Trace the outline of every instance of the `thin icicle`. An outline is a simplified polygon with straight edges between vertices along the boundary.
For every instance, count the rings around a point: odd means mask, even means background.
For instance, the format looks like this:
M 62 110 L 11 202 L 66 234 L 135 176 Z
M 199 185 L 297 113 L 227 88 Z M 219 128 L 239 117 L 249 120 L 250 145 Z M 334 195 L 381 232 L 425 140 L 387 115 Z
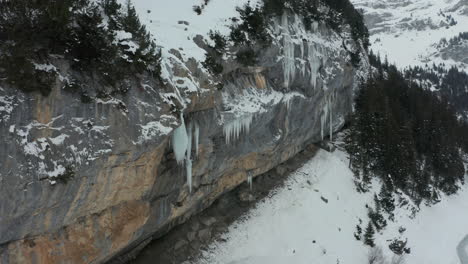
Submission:
M 194 136 L 195 142 L 195 153 L 196 157 L 198 156 L 199 146 L 199 125 L 196 121 L 195 126 Z

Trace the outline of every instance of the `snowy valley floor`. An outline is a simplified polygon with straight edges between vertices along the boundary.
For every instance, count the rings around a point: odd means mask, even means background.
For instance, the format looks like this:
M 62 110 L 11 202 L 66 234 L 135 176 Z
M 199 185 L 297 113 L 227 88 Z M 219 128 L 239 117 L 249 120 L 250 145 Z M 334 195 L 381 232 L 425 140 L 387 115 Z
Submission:
M 283 187 L 274 190 L 274 194 L 258 202 L 257 206 L 231 225 L 221 241 L 215 242 L 202 254 L 203 258 L 199 260 L 198 264 L 230 263 L 235 264 L 265 264 L 280 263 L 303 264 L 319 263 L 334 264 L 339 263 L 366 264 L 369 247 L 365 246 L 353 236 L 360 218 L 363 222 L 362 226 L 364 230 L 368 221 L 366 204 L 373 206 L 373 195 L 380 190 L 379 183 L 374 183 L 372 192 L 363 194 L 356 191 L 352 173 L 348 168 L 347 154 L 340 150 L 330 153 L 321 149 L 314 157 L 299 169 L 291 174 Z M 411 254 L 405 256 L 405 264 L 451 264 L 460 263 L 456 249 L 458 244 L 468 233 L 468 191 L 465 186 L 458 194 L 450 197 L 443 197 L 441 202 L 430 207 L 423 206 L 412 220 L 410 210 L 398 207 L 395 212 L 395 222 L 388 221 L 388 226 L 384 231 L 376 235 L 376 244 L 382 248 L 385 256 L 389 259 L 394 255 L 388 248 L 389 241 L 395 238 L 408 239 L 408 245 L 411 249 Z M 402 226 L 407 229 L 401 235 L 398 230 Z

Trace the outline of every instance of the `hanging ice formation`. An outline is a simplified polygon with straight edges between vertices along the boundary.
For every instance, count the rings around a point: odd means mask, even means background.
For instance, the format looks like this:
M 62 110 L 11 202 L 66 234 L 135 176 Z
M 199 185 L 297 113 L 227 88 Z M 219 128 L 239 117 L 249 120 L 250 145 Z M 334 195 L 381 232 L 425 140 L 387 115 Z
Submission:
M 178 164 L 180 165 L 185 162 L 186 174 L 187 184 L 189 188 L 189 192 L 192 193 L 192 160 L 191 156 L 192 148 L 192 141 L 195 140 L 195 152 L 198 153 L 199 133 L 199 126 L 196 122 L 193 126 L 191 122 L 186 128 L 183 115 L 181 113 L 181 120 L 182 124 L 175 130 L 173 135 L 172 140 L 173 151 Z M 194 131 L 194 139 L 192 136 L 192 131 Z
M 304 25 L 298 15 L 295 15 L 294 19 L 291 19 L 290 15 L 284 13 L 279 24 L 277 26 L 283 42 L 283 52 L 282 56 L 284 87 L 289 88 L 300 72 L 304 77 L 307 76 L 307 72 L 310 72 L 310 84 L 314 90 L 317 86 L 317 81 L 322 63 L 322 52 L 320 46 L 315 39 L 302 39 L 302 41 L 298 40 L 297 36 Z M 312 31 L 318 31 L 318 23 L 314 22 L 312 25 Z M 295 53 L 298 47 L 300 50 L 300 54 Z
M 247 135 L 249 132 L 253 117 L 249 114 L 235 120 L 229 123 L 224 125 L 223 130 L 224 136 L 225 134 L 226 143 L 228 144 L 232 141 L 233 141 L 237 140 L 242 132 L 246 133 Z

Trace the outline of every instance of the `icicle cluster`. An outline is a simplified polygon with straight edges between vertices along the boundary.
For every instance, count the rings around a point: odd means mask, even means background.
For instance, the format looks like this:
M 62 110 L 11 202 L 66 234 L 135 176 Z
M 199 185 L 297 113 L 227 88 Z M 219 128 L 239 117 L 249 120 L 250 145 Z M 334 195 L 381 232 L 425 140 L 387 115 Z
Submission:
M 178 164 L 182 165 L 185 161 L 187 183 L 190 194 L 192 191 L 192 159 L 191 155 L 192 149 L 192 142 L 195 141 L 195 152 L 198 156 L 199 134 L 199 126 L 196 122 L 194 126 L 191 122 L 187 128 L 182 114 L 181 119 L 182 125 L 175 130 L 173 135 L 172 140 L 173 151 Z M 194 137 L 192 136 L 192 132 L 194 132 Z
M 246 133 L 247 134 L 249 133 L 251 124 L 253 119 L 252 115 L 246 115 L 244 116 L 224 125 L 223 130 L 225 137 L 227 145 L 228 144 L 232 141 L 234 141 L 238 139 L 242 132 Z
M 278 25 L 278 29 L 283 38 L 283 57 L 282 61 L 283 65 L 284 80 L 283 87 L 288 88 L 300 72 L 304 76 L 306 76 L 308 72 L 310 76 L 310 83 L 313 88 L 317 87 L 317 81 L 322 63 L 322 54 L 319 46 L 317 48 L 317 42 L 309 40 L 307 41 L 300 41 L 296 38 L 291 37 L 302 32 L 303 34 L 305 29 L 301 18 L 297 15 L 294 15 L 294 20 L 290 19 L 290 15 L 285 12 L 281 18 L 280 25 Z M 318 23 L 312 23 L 312 31 L 317 31 Z M 300 49 L 300 55 L 295 52 L 296 47 Z

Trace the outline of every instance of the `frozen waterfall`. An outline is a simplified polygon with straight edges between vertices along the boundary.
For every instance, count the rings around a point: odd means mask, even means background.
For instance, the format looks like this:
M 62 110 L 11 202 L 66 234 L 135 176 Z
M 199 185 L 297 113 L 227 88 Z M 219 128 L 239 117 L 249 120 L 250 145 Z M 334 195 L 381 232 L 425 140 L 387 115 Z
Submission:
M 199 127 L 198 123 L 192 124 L 191 122 L 187 127 L 185 124 L 184 118 L 181 113 L 181 124 L 174 132 L 172 139 L 172 144 L 174 155 L 179 165 L 186 163 L 185 164 L 187 183 L 190 194 L 192 191 L 192 165 L 193 163 L 191 155 L 192 151 L 192 144 L 194 140 L 196 154 L 198 154 L 199 134 Z

